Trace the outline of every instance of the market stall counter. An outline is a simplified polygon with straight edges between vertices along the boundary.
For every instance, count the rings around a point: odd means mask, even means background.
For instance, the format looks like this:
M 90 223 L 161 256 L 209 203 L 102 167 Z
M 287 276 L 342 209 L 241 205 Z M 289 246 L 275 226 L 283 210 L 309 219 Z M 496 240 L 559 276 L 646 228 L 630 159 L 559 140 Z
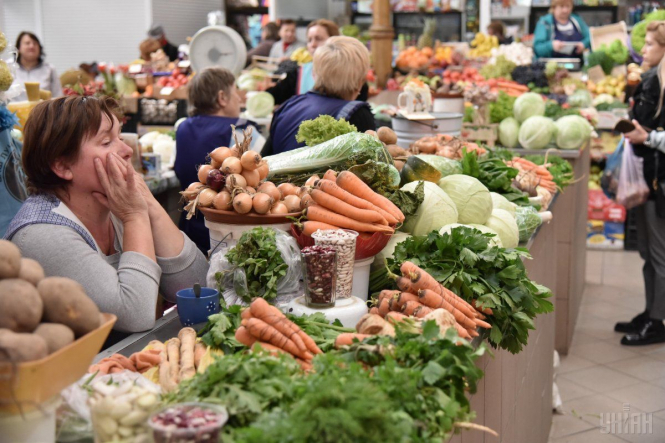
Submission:
M 475 423 L 496 430 L 500 435 L 499 439 L 481 432 L 465 432 L 452 438 L 449 443 L 503 442 L 508 443 L 547 443 L 552 417 L 553 354 L 555 335 L 555 317 L 553 313 L 539 316 L 535 319 L 535 330 L 531 331 L 527 345 L 516 355 L 504 350 L 492 350 L 492 355 L 486 354 L 476 362 L 485 374 L 478 384 L 478 391 L 470 397 L 471 407 L 478 414 Z M 551 252 L 556 250 L 557 232 L 556 223 L 542 224 L 526 245 L 534 258 L 525 262 L 529 277 L 548 287 L 555 287 L 558 279 L 557 273 L 551 271 L 556 268 L 557 256 Z M 145 348 L 153 340 L 165 341 L 176 336 L 182 327 L 177 312 L 174 308 L 156 323 L 155 328 L 147 332 L 134 334 L 97 355 L 94 362 L 118 353 L 127 357 Z M 555 198 L 550 207 L 556 220 L 562 220 L 567 209 L 562 203 L 563 199 L 561 194 Z M 558 306 L 558 299 L 555 303 L 555 313 Z M 194 328 L 200 329 L 202 323 Z
M 556 280 L 549 287 L 553 290 L 556 300 L 556 350 L 563 355 L 567 355 L 571 344 L 585 285 L 586 255 L 586 235 L 589 169 L 590 165 L 589 154 L 590 150 L 587 144 L 582 150 L 550 150 L 548 155 L 556 155 L 565 159 L 572 164 L 575 181 L 563 192 L 557 198 L 556 212 L 562 215 L 557 217 L 554 226 L 556 241 L 556 263 L 549 269 L 556 269 Z M 515 150 L 519 155 L 530 154 L 534 151 L 522 150 Z

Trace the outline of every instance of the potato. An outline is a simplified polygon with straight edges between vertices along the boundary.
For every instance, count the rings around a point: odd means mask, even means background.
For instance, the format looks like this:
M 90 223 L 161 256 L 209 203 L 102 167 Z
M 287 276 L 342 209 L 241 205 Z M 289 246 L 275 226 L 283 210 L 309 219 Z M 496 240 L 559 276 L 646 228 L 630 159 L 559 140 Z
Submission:
M 389 128 L 384 126 L 385 127 L 380 127 L 377 131 L 378 139 L 387 145 L 393 145 L 397 143 L 397 138 L 396 134 L 393 130 Z
M 48 348 L 45 340 L 40 336 L 29 333 L 16 333 L 8 329 L 0 329 L 0 362 L 11 362 L 15 363 L 24 362 L 42 359 L 48 355 Z
M 396 145 L 390 144 L 392 145 L 387 145 L 386 147 L 390 154 L 393 158 L 400 157 L 406 157 L 408 152 L 404 149 Z
M 72 329 L 76 337 L 80 337 L 100 326 L 100 313 L 98 307 L 86 294 L 82 286 L 77 282 L 68 278 L 58 277 L 47 277 L 39 282 L 37 288 L 44 304 L 44 322 L 61 323 Z
M 58 350 L 70 344 L 74 341 L 74 332 L 68 327 L 62 324 L 54 323 L 41 323 L 33 333 L 42 337 L 47 344 L 49 354 L 53 353 Z
M 365 130 L 365 134 L 371 135 L 372 136 L 376 138 L 377 139 L 378 139 L 378 135 L 377 135 L 376 131 L 371 130 L 367 130 L 366 132 Z
M 19 248 L 8 240 L 0 240 L 0 279 L 15 278 L 18 276 L 21 264 L 21 254 Z
M 405 164 L 405 161 L 397 160 L 395 160 L 394 163 L 397 170 L 401 172 Z
M 45 277 L 44 271 L 40 264 L 35 260 L 27 258 L 22 258 L 18 278 L 25 280 L 29 282 L 35 286 Z
M 42 317 L 43 309 L 43 304 L 39 293 L 33 285 L 26 281 L 18 279 L 6 279 L 0 281 L 0 328 L 5 328 L 17 332 L 32 332 L 38 325 Z

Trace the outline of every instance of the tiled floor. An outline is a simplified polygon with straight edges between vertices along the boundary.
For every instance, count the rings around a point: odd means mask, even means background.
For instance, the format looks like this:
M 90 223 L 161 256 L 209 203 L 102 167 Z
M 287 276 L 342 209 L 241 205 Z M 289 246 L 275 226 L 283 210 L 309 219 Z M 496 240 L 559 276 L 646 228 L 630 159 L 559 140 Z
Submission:
M 587 251 L 587 284 L 570 352 L 561 358 L 561 367 L 557 370 L 556 381 L 562 398 L 564 414 L 554 414 L 549 443 L 619 443 L 623 442 L 646 443 L 665 443 L 665 344 L 642 347 L 627 347 L 620 345 L 621 334 L 613 332 L 614 322 L 627 321 L 644 309 L 644 290 L 641 269 L 642 261 L 637 253 Z M 609 433 L 601 427 L 601 413 L 607 421 L 608 414 L 615 413 L 614 419 L 617 427 L 625 408 L 629 425 Z M 631 418 L 644 427 L 630 426 Z M 651 424 L 651 433 L 639 432 L 648 429 L 649 419 Z

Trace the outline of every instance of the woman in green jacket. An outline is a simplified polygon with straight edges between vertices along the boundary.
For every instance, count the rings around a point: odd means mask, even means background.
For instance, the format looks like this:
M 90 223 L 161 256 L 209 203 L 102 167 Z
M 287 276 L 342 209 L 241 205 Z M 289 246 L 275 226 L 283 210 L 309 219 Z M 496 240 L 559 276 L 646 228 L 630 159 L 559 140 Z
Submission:
M 576 57 L 581 58 L 584 50 L 590 48 L 590 36 L 588 27 L 581 17 L 572 13 L 573 7 L 572 0 L 552 0 L 549 14 L 541 18 L 536 25 L 534 36 L 534 51 L 537 58 L 569 58 Z

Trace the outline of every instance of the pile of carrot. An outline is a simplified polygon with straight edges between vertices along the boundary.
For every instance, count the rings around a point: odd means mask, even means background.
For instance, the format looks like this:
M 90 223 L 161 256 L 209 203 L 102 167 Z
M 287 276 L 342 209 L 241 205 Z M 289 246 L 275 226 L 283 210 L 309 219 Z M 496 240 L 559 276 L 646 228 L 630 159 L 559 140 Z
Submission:
M 538 165 L 526 159 L 519 157 L 515 157 L 510 161 L 506 162 L 507 165 L 517 169 L 521 172 L 527 174 L 535 174 L 538 179 L 538 185 L 549 191 L 552 194 L 556 193 L 557 188 L 552 175 L 544 165 Z
M 313 188 L 309 190 L 309 197 L 306 210 L 307 221 L 303 223 L 303 233 L 309 236 L 318 230 L 349 229 L 362 233 L 370 233 L 381 232 L 392 234 L 396 225 L 403 222 L 405 217 L 398 207 L 385 197 L 375 192 L 352 172 L 345 171 L 335 175 L 334 171 L 328 171 L 321 180 L 316 181 Z
M 407 261 L 401 265 L 400 269 L 402 276 L 397 279 L 398 290 L 385 290 L 380 293 L 376 306 L 371 309 L 370 313 L 377 314 L 383 317 L 389 317 L 396 319 L 392 312 L 398 312 L 408 316 L 412 316 L 420 318 L 424 317 L 436 309 L 442 308 L 454 315 L 456 323 L 455 327 L 462 338 L 470 338 L 478 336 L 477 327 L 491 328 L 491 325 L 484 321 L 485 316 L 470 304 L 439 283 L 429 274 L 411 262 Z M 486 313 L 492 313 L 488 309 Z
M 287 353 L 296 359 L 304 370 L 312 370 L 311 362 L 313 355 L 322 353 L 312 338 L 303 331 L 296 324 L 292 322 L 277 308 L 271 305 L 262 298 L 257 298 L 241 313 L 242 319 L 241 326 L 236 330 L 235 337 L 240 343 L 254 349 L 258 346 L 272 353 L 276 354 Z

